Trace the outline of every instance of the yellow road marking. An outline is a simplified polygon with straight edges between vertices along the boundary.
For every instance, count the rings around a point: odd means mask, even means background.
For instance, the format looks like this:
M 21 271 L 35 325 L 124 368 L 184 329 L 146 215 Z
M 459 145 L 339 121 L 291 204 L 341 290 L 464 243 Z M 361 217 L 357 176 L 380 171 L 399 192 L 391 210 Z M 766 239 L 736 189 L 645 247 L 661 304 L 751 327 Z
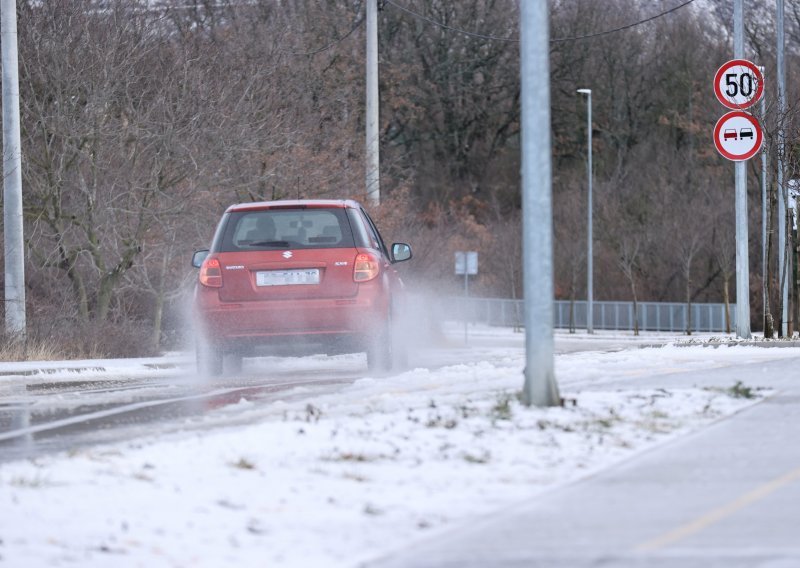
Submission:
M 703 530 L 749 505 L 762 499 L 777 490 L 795 481 L 800 480 L 800 467 L 761 486 L 726 505 L 711 511 L 695 520 L 640 545 L 634 549 L 638 552 L 651 552 L 665 547 Z

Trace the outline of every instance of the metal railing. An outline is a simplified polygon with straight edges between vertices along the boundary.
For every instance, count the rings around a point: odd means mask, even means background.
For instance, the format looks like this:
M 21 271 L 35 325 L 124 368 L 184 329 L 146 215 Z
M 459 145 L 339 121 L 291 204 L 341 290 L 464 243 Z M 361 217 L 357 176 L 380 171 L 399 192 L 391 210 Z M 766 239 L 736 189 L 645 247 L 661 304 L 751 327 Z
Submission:
M 438 305 L 444 316 L 453 319 L 466 319 L 471 322 L 500 326 L 523 326 L 524 300 L 450 296 Z M 685 332 L 687 328 L 687 305 L 683 303 L 639 302 L 637 318 L 640 331 L 656 331 Z M 633 302 L 619 302 L 593 301 L 593 324 L 595 329 L 612 330 L 633 330 L 634 315 Z M 726 332 L 725 305 L 721 303 L 693 303 L 691 307 L 691 332 Z M 569 329 L 572 325 L 576 329 L 586 328 L 587 302 L 556 300 L 554 304 L 554 328 Z M 731 330 L 735 329 L 735 304 L 729 304 Z

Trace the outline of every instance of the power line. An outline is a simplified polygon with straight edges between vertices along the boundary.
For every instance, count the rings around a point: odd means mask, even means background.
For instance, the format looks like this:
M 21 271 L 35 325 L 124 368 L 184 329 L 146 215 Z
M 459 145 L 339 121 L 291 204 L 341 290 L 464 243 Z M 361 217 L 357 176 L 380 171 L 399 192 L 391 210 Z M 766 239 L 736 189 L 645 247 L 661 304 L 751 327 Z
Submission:
M 644 24 L 676 11 L 694 2 L 694 0 L 687 0 L 681 4 L 653 16 L 627 25 L 597 33 L 574 37 L 558 38 L 553 38 L 549 41 L 553 43 L 560 42 L 573 41 L 598 37 L 632 28 L 636 26 Z
M 392 0 L 384 0 L 386 4 L 389 4 L 402 11 L 408 14 L 444 29 L 476 38 L 498 41 L 515 42 L 519 42 L 519 38 L 506 38 L 472 32 L 449 26 L 407 8 L 396 3 Z
M 519 42 L 519 38 L 504 37 L 482 34 L 461 29 L 450 26 L 407 8 L 398 4 L 393 0 L 384 0 L 386 4 L 391 5 L 400 10 L 412 16 L 444 29 L 472 37 L 494 41 L 515 42 Z M 686 0 L 681 4 L 650 17 L 624 26 L 587 35 L 561 38 L 551 38 L 550 42 L 555 43 L 562 42 L 583 40 L 607 35 L 632 28 L 647 23 L 676 11 L 694 2 L 694 0 Z
M 289 51 L 290 55 L 301 56 L 312 56 L 330 49 L 336 46 L 347 39 L 349 37 L 365 22 L 365 18 L 361 16 L 355 23 L 351 29 L 343 36 L 335 40 L 331 43 L 316 50 L 309 52 L 297 52 Z
M 257 2 L 250 0 L 244 0 L 237 4 L 233 4 L 223 0 L 211 3 L 180 4 L 176 6 L 166 2 L 142 8 L 137 8 L 133 11 L 149 14 L 150 13 L 160 13 L 165 16 L 170 12 L 204 9 L 235 9 L 244 6 L 252 7 L 257 6 Z M 356 21 L 351 29 L 344 35 L 336 39 L 332 42 L 318 49 L 308 52 L 296 52 L 289 50 L 282 50 L 294 56 L 312 56 L 331 49 L 351 36 L 364 22 L 363 16 Z M 100 7 L 95 10 L 102 11 L 109 10 L 104 6 L 104 2 L 99 2 Z

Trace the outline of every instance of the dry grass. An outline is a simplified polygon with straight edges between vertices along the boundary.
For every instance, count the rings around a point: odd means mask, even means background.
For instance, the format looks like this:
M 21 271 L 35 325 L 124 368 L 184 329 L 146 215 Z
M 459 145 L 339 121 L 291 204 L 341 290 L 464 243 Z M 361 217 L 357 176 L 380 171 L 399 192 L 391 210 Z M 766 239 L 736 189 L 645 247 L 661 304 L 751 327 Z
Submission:
M 131 324 L 119 325 L 108 322 L 100 323 L 90 322 L 79 324 L 72 322 L 64 322 L 57 326 L 53 324 L 45 329 L 39 328 L 35 325 L 29 325 L 27 336 L 24 340 L 0 332 L 0 361 L 13 362 L 111 358 L 153 355 L 148 329 Z
M 64 353 L 54 345 L 30 339 L 25 341 L 17 340 L 8 340 L 5 336 L 0 344 L 0 361 L 48 361 L 65 359 Z

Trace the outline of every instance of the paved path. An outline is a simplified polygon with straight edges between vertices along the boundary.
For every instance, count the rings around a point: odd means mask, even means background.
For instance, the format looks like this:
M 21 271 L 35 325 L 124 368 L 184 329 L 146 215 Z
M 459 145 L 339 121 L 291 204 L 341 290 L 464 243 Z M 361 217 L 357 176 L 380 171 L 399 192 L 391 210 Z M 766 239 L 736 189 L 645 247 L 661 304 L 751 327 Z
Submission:
M 800 359 L 781 361 L 710 372 L 709 382 L 741 377 L 747 385 L 769 385 L 779 390 L 773 397 L 709 428 L 660 447 L 599 474 L 414 546 L 401 554 L 373 563 L 369 567 L 489 567 L 738 568 L 800 568 Z M 663 387 L 700 384 L 697 373 L 655 378 Z M 635 386 L 651 386 L 646 379 Z

